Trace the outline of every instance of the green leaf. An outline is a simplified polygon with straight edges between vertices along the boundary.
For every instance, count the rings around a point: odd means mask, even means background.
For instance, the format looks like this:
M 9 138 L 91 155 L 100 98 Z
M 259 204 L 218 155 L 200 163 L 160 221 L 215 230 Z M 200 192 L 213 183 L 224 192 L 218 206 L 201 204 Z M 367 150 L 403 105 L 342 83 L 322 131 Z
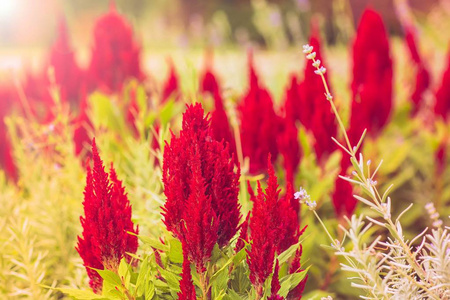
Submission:
M 143 243 L 151 247 L 165 252 L 169 250 L 169 246 L 163 244 L 158 240 L 150 237 L 139 235 L 137 235 L 131 232 L 128 232 L 129 234 L 137 236 Z
M 290 290 L 294 289 L 304 278 L 306 275 L 309 268 L 309 267 L 302 272 L 290 274 L 281 278 L 280 282 L 280 286 L 281 286 L 279 291 L 278 294 L 283 297 L 286 297 Z
M 58 288 L 54 290 L 57 290 L 75 299 L 81 300 L 100 299 L 104 300 L 108 300 L 109 299 L 99 295 L 98 295 L 89 290 L 82 290 L 66 288 Z
M 227 290 L 227 294 L 225 298 L 225 299 L 230 300 L 241 300 L 244 298 L 242 297 L 238 294 L 238 293 L 231 289 L 229 289 Z
M 169 241 L 169 256 L 168 254 L 170 261 L 171 261 L 175 263 L 182 263 L 183 261 L 183 257 L 182 246 L 181 242 L 177 239 L 172 239 L 170 240 Z
M 103 270 L 92 268 L 93 269 L 97 271 L 99 275 L 103 278 L 104 281 L 118 287 L 122 286 L 122 283 L 120 278 L 119 275 L 109 270 Z
M 153 281 L 149 280 L 150 281 L 147 281 L 145 288 L 145 299 L 148 300 L 152 299 L 154 297 L 155 293 L 155 287 Z
M 286 250 L 283 252 L 278 256 L 278 260 L 280 265 L 287 261 L 289 258 L 293 256 L 299 247 L 300 242 L 299 244 L 299 242 L 291 246 Z
M 147 256 L 143 261 L 140 267 L 140 268 L 136 283 L 136 293 L 138 297 L 142 296 L 144 294 L 146 286 L 144 285 L 147 280 L 147 277 L 151 270 L 149 267 L 148 260 Z
M 123 283 L 125 287 L 125 288 L 129 289 L 129 286 L 131 278 L 131 269 L 129 265 L 127 263 L 125 258 L 122 258 L 119 265 L 118 272 L 120 278 L 123 279 Z
M 176 292 L 179 292 L 180 290 L 179 286 L 179 282 L 181 279 L 182 278 L 166 270 L 161 268 L 158 265 L 159 272 L 160 270 L 161 275 L 166 281 L 168 286 L 172 289 L 176 290 Z

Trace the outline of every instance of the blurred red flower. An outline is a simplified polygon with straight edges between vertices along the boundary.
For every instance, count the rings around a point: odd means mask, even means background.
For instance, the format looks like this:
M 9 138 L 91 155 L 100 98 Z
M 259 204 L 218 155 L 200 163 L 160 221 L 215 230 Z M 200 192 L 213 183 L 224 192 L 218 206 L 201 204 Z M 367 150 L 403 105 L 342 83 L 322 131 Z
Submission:
M 415 84 L 413 92 L 411 96 L 412 104 L 413 105 L 411 113 L 416 114 L 419 110 L 423 100 L 423 94 L 428 88 L 430 84 L 430 75 L 428 70 L 426 66 L 419 53 L 416 41 L 416 35 L 414 29 L 411 24 L 405 27 L 405 40 L 408 47 L 411 58 L 415 66 Z
M 72 105 L 74 107 L 78 108 L 82 96 L 82 92 L 84 89 L 84 79 L 85 75 L 78 65 L 75 58 L 75 54 L 72 48 L 71 49 L 68 33 L 67 26 L 64 20 L 61 20 L 58 29 L 58 37 L 50 49 L 49 62 L 49 66 L 53 67 L 55 84 L 58 84 L 60 96 L 62 101 L 69 101 Z
M 171 58 L 166 61 L 168 61 L 169 71 L 168 76 L 163 86 L 162 95 L 162 104 L 173 96 L 174 100 L 178 100 L 180 91 L 178 75 L 176 72 L 176 70 L 173 62 Z
M 249 54 L 249 82 L 250 86 L 248 92 L 242 99 L 238 107 L 240 123 L 242 150 L 244 157 L 249 157 L 250 161 L 250 165 L 249 169 L 250 173 L 257 173 L 265 170 L 267 156 L 271 153 L 272 162 L 276 161 L 279 152 L 276 141 L 279 133 L 280 124 L 279 117 L 275 114 L 272 98 L 268 91 L 259 83 L 259 79 L 254 68 L 252 56 Z
M 140 61 L 140 48 L 133 38 L 133 33 L 132 28 L 125 18 L 117 12 L 115 6 L 111 5 L 110 11 L 98 19 L 94 28 L 94 41 L 88 75 L 90 84 L 90 91 L 99 88 L 105 92 L 116 92 L 120 91 L 125 81 L 130 78 L 143 79 L 144 75 L 141 70 Z
M 443 74 L 442 78 L 442 82 L 436 93 L 436 100 L 434 108 L 435 114 L 440 117 L 445 121 L 448 121 L 450 118 L 450 51 L 449 53 L 447 66 Z
M 359 24 L 355 41 L 353 45 L 353 80 L 351 85 L 353 97 L 352 101 L 349 136 L 352 143 L 355 146 L 365 128 L 368 132 L 371 136 L 377 136 L 388 122 L 392 106 L 392 91 L 393 77 L 392 62 L 390 54 L 388 37 L 381 16 L 376 12 L 369 8 L 364 11 Z

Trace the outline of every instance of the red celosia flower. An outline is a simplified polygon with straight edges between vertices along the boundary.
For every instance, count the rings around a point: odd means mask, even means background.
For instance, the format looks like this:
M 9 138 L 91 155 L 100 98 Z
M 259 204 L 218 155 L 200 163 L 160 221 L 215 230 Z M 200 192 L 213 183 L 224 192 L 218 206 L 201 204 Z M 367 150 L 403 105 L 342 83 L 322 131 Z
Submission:
M 241 139 L 243 155 L 250 158 L 250 173 L 256 173 L 265 169 L 266 161 L 269 152 L 272 157 L 272 161 L 275 162 L 278 155 L 278 148 L 276 142 L 279 131 L 279 118 L 275 113 L 272 99 L 268 91 L 260 85 L 259 80 L 254 68 L 251 56 L 249 56 L 249 80 L 250 86 L 249 90 L 242 100 L 238 107 L 241 125 Z
M 356 208 L 357 202 L 353 195 L 353 189 L 351 183 L 339 177 L 337 177 L 335 183 L 335 189 L 332 198 L 333 205 L 337 216 L 342 216 L 344 215 L 351 216 Z M 340 176 L 346 176 L 347 170 L 350 165 L 351 164 L 347 154 L 343 153 L 341 164 Z
M 221 142 L 214 140 L 211 136 L 208 117 L 203 115 L 204 111 L 200 104 L 189 106 L 183 116 L 183 123 L 179 138 L 172 134 L 171 142 L 166 145 L 164 153 L 163 172 L 164 191 L 167 200 L 162 209 L 165 224 L 168 230 L 181 240 L 185 246 L 190 259 L 200 271 L 209 258 L 212 248 L 216 242 L 222 247 L 228 244 L 229 240 L 236 234 L 240 218 L 238 199 L 240 171 L 235 172 L 233 162 L 229 155 L 228 149 Z
M 447 164 L 447 151 L 449 140 L 447 137 L 444 137 L 442 141 L 440 142 L 438 147 L 435 153 L 436 171 L 437 176 L 441 176 L 444 172 L 446 168 Z
M 442 117 L 444 121 L 450 120 L 450 51 L 448 57 L 448 62 L 446 70 L 444 72 L 442 79 L 442 83 L 436 93 L 436 100 L 434 110 L 436 115 Z
M 196 293 L 195 288 L 193 284 L 190 265 L 190 262 L 186 253 L 187 252 L 183 250 L 183 261 L 182 274 L 182 278 L 180 281 L 180 291 L 177 295 L 179 300 L 196 300 Z
M 324 97 L 325 89 L 322 80 L 318 75 L 314 73 L 315 68 L 309 61 L 305 65 L 303 82 L 298 84 L 296 76 L 292 76 L 289 86 L 286 91 L 285 104 L 286 115 L 300 121 L 305 128 L 313 134 L 315 140 L 314 147 L 318 162 L 322 163 L 326 157 L 336 149 L 336 145 L 330 138 L 335 137 L 337 133 L 337 127 L 335 119 L 329 103 Z M 314 51 L 318 60 L 323 61 L 318 33 L 314 30 L 310 38 L 309 44 L 314 47 Z M 326 78 L 329 73 L 324 73 Z
M 416 43 L 416 37 L 412 25 L 408 25 L 405 29 L 405 38 L 410 54 L 411 58 L 415 65 L 416 70 L 416 78 L 414 90 L 411 96 L 412 103 L 413 105 L 412 110 L 412 114 L 416 114 L 420 108 L 422 101 L 424 92 L 427 90 L 430 84 L 430 75 L 419 53 Z
M 128 234 L 127 231 L 137 234 L 139 229 L 134 227 L 131 218 L 131 206 L 128 199 L 121 181 L 117 179 L 116 174 L 111 164 L 109 176 L 105 171 L 102 160 L 99 156 L 96 145 L 94 140 L 92 144 L 93 164 L 93 170 L 88 165 L 86 184 L 83 203 L 85 216 L 80 218 L 83 229 L 82 236 L 78 238 L 77 250 L 83 260 L 85 266 L 90 280 L 90 285 L 94 292 L 100 293 L 102 285 L 102 279 L 96 271 L 90 268 L 103 269 L 107 269 L 116 272 L 121 259 L 126 256 L 127 260 L 131 259 L 126 253 L 136 253 L 138 245 L 138 241 L 136 236 Z
M 285 299 L 283 297 L 278 295 L 278 292 L 280 289 L 281 288 L 279 280 L 279 262 L 277 258 L 273 274 L 271 285 L 271 295 L 266 299 L 271 300 L 281 300 Z
M 273 221 L 273 214 L 272 212 L 277 203 L 274 200 L 274 196 L 278 197 L 277 187 L 268 186 L 265 196 L 258 181 L 258 194 L 253 202 L 252 215 L 250 219 L 250 236 L 251 246 L 250 250 L 247 250 L 247 262 L 249 266 L 250 274 L 250 280 L 255 288 L 258 295 L 262 295 L 264 283 L 265 281 L 272 272 L 272 267 L 275 255 L 276 247 L 274 241 L 276 237 L 276 230 L 272 223 Z
M 248 244 L 248 230 L 249 220 L 250 214 L 247 214 L 247 216 L 243 223 L 240 226 L 240 234 L 238 240 L 236 244 L 235 251 L 236 253 L 243 249 L 245 245 L 246 241 Z
M 166 101 L 171 97 L 174 97 L 175 100 L 177 100 L 179 96 L 179 81 L 173 61 L 170 59 L 168 59 L 169 70 L 168 77 L 165 82 L 163 86 L 162 95 L 162 103 Z
M 234 158 L 237 159 L 236 149 L 234 136 L 231 130 L 231 128 L 226 111 L 225 111 L 220 89 L 219 84 L 211 68 L 211 63 L 208 59 L 207 65 L 201 80 L 200 85 L 201 92 L 205 94 L 208 93 L 214 98 L 215 108 L 211 115 L 211 126 L 212 134 L 215 139 L 219 141 L 224 140 L 229 145 L 230 154 L 234 154 Z
M 267 187 L 264 193 L 258 181 L 258 195 L 253 197 L 253 206 L 249 223 L 251 248 L 248 251 L 247 260 L 250 271 L 250 279 L 255 288 L 259 296 L 262 293 L 265 280 L 271 274 L 275 253 L 281 253 L 294 243 L 298 242 L 298 238 L 304 231 L 299 231 L 297 214 L 291 206 L 291 197 L 286 197 L 279 199 L 280 192 L 273 167 L 270 162 L 270 155 L 268 161 L 268 173 L 269 175 Z M 292 190 L 288 185 L 288 192 L 293 195 Z M 251 196 L 254 191 L 250 191 Z
M 131 26 L 124 17 L 120 15 L 112 4 L 109 12 L 97 20 L 94 29 L 94 42 L 89 70 L 89 76 L 91 84 L 91 89 L 100 88 L 107 92 L 116 92 L 120 90 L 125 80 L 129 78 L 134 78 L 141 80 L 144 76 L 141 70 L 140 63 L 140 48 L 134 40 Z
M 371 9 L 366 9 L 361 18 L 353 48 L 353 73 L 352 90 L 353 96 L 350 123 L 351 130 L 349 133 L 352 144 L 356 144 L 365 128 L 367 128 L 369 134 L 376 136 L 386 124 L 388 121 L 392 105 L 392 78 L 393 76 L 392 63 L 389 50 L 389 40 L 381 17 L 378 13 Z
M 76 61 L 74 53 L 70 45 L 66 24 L 64 20 L 61 20 L 58 27 L 59 34 L 50 51 L 49 64 L 54 70 L 54 76 L 55 82 L 59 87 L 60 98 L 64 101 L 69 101 L 73 106 L 78 107 L 81 96 L 82 87 L 84 84 L 84 72 L 79 67 Z
M 301 150 L 298 139 L 298 131 L 294 120 L 287 116 L 281 120 L 281 129 L 277 139 L 278 147 L 283 158 L 283 165 L 286 172 L 286 182 L 289 182 L 292 186 L 294 183 L 294 178 L 297 172 L 301 157 Z
M 289 292 L 286 299 L 291 300 L 297 300 L 302 298 L 302 294 L 306 285 L 307 279 L 308 279 L 308 275 L 306 275 L 304 279 L 293 289 Z M 304 271 L 301 267 L 302 246 L 301 244 L 298 250 L 297 250 L 294 258 L 289 269 L 289 274 L 298 273 Z
M 92 123 L 89 118 L 87 114 L 87 109 L 88 105 L 87 101 L 87 97 L 84 92 L 83 94 L 80 106 L 80 111 L 78 115 L 72 122 L 73 128 L 74 128 L 73 139 L 75 146 L 75 153 L 78 157 L 86 148 L 86 144 L 87 146 L 91 140 L 89 132 L 92 128 Z
M 289 84 L 286 89 L 285 94 L 285 98 L 284 109 L 286 114 L 286 118 L 289 118 L 293 120 L 300 120 L 305 117 L 302 115 L 302 111 L 307 110 L 307 106 L 302 108 L 302 102 L 300 99 L 300 91 L 299 86 L 300 86 L 298 78 L 295 74 L 291 74 L 289 80 Z
M 17 171 L 12 153 L 12 147 L 11 142 L 8 136 L 8 132 L 6 124 L 4 123 L 4 119 L 9 113 L 11 107 L 15 100 L 15 95 L 12 89 L 6 87 L 0 86 L 0 168 L 3 169 L 7 177 L 8 178 L 16 182 L 18 176 Z

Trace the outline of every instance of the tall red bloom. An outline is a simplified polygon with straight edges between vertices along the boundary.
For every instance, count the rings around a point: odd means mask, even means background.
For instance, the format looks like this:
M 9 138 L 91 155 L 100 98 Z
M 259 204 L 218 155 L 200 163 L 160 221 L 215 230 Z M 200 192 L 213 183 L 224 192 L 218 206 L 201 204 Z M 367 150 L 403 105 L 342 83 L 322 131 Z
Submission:
M 281 300 L 285 299 L 281 296 L 277 294 L 280 289 L 281 288 L 279 280 L 279 262 L 277 258 L 273 274 L 271 285 L 271 294 L 268 298 L 268 300 Z
M 170 59 L 168 59 L 169 70 L 168 77 L 165 82 L 163 86 L 162 95 L 162 102 L 163 102 L 167 101 L 170 97 L 174 97 L 175 100 L 177 100 L 179 96 L 180 91 L 179 90 L 179 81 L 173 61 Z
M 279 152 L 276 141 L 279 130 L 279 119 L 274 110 L 272 97 L 266 89 L 261 86 L 257 75 L 253 65 L 253 61 L 251 56 L 249 56 L 249 79 L 250 87 L 247 93 L 243 98 L 238 106 L 241 129 L 241 139 L 243 155 L 250 158 L 250 172 L 255 173 L 260 172 L 265 169 L 266 161 L 268 154 L 271 154 L 273 163 L 275 162 Z
M 349 133 L 352 144 L 357 143 L 364 129 L 367 129 L 369 134 L 376 136 L 382 129 L 388 121 L 392 105 L 392 87 L 393 77 L 392 62 L 390 54 L 388 37 L 381 17 L 378 13 L 371 9 L 366 9 L 362 16 L 358 27 L 357 34 L 353 47 L 353 73 L 352 90 L 353 96 L 351 112 L 350 125 L 351 129 Z
M 336 149 L 336 145 L 330 138 L 335 137 L 337 133 L 337 124 L 329 103 L 324 97 L 325 89 L 322 80 L 318 75 L 314 73 L 315 67 L 308 61 L 305 65 L 303 82 L 299 83 L 296 77 L 292 75 L 290 84 L 286 90 L 285 105 L 286 115 L 300 121 L 305 128 L 314 135 L 314 148 L 318 162 L 323 162 L 326 157 Z M 319 34 L 315 29 L 311 35 L 309 43 L 314 49 L 317 59 L 323 62 L 323 57 L 321 51 Z M 329 77 L 326 72 L 324 77 Z
M 450 118 L 450 51 L 449 53 L 447 66 L 442 78 L 442 82 L 439 88 L 436 93 L 436 100 L 434 110 L 436 115 L 440 117 L 445 121 L 448 121 Z
M 280 253 L 298 241 L 299 236 L 304 232 L 299 230 L 297 215 L 291 205 L 291 199 L 288 195 L 283 198 L 278 197 L 280 192 L 274 170 L 269 157 L 268 162 L 268 172 L 269 176 L 265 192 L 264 193 L 258 181 L 258 194 L 252 197 L 253 201 L 253 206 L 249 223 L 251 248 L 248 252 L 247 259 L 250 271 L 250 280 L 255 288 L 258 295 L 262 294 L 264 282 L 272 272 L 272 266 L 274 261 L 275 253 Z M 287 193 L 293 195 L 292 190 L 288 185 Z M 253 190 L 249 193 L 253 195 Z
M 14 91 L 6 87 L 0 86 L 0 169 L 3 169 L 7 177 L 8 178 L 16 182 L 18 176 L 17 171 L 12 152 L 13 151 L 6 124 L 4 122 L 4 118 L 8 115 L 13 102 L 14 102 L 15 96 Z
M 63 101 L 68 101 L 76 107 L 78 106 L 81 99 L 82 86 L 84 85 L 84 72 L 81 70 L 76 61 L 74 52 L 70 45 L 69 38 L 67 30 L 67 26 L 64 20 L 60 20 L 58 30 L 59 34 L 55 42 L 52 46 L 50 51 L 49 64 L 54 70 L 55 82 L 59 87 L 60 96 Z
M 294 120 L 287 116 L 284 118 L 280 119 L 281 123 L 281 129 L 277 139 L 278 147 L 283 158 L 283 164 L 286 174 L 286 181 L 292 185 L 294 184 L 294 178 L 297 173 L 302 153 L 299 143 L 298 136 L 298 131 Z
M 131 217 L 131 206 L 121 182 L 118 178 L 112 166 L 109 175 L 105 172 L 103 162 L 99 156 L 97 148 L 94 140 L 92 144 L 93 164 L 93 170 L 88 165 L 86 184 L 83 203 L 85 216 L 80 218 L 83 229 L 82 237 L 78 237 L 78 243 L 76 249 L 83 260 L 87 272 L 90 279 L 90 285 L 94 292 L 99 293 L 102 287 L 102 279 L 96 271 L 90 268 L 103 269 L 107 269 L 113 271 L 117 271 L 121 259 L 125 257 L 130 261 L 130 257 L 126 253 L 136 253 L 138 246 L 138 242 L 137 237 L 127 233 L 127 231 L 138 234 L 138 227 L 134 227 Z
M 286 299 L 289 300 L 298 300 L 302 298 L 302 294 L 306 285 L 307 279 L 308 279 L 308 275 L 306 275 L 302 281 L 293 289 L 289 292 Z M 304 271 L 301 267 L 301 263 L 302 249 L 303 251 L 302 245 L 300 245 L 296 252 L 296 253 L 289 269 L 289 274 L 298 273 Z
M 94 42 L 89 70 L 89 77 L 91 84 L 91 89 L 99 88 L 107 92 L 116 92 L 120 90 L 125 80 L 132 78 L 143 79 L 144 76 L 141 70 L 140 61 L 140 49 L 133 37 L 133 32 L 131 27 L 125 18 L 118 13 L 113 5 L 111 5 L 110 11 L 106 14 L 98 19 L 94 28 Z
M 76 116 L 72 122 L 73 128 L 73 139 L 75 146 L 75 153 L 77 156 L 83 153 L 83 150 L 86 150 L 86 145 L 88 145 L 91 139 L 89 132 L 93 126 L 87 114 L 88 105 L 87 101 L 87 97 L 84 92 L 80 104 L 80 110 L 78 116 Z
M 415 82 L 415 86 L 411 98 L 413 107 L 412 108 L 412 114 L 416 114 L 419 110 L 422 102 L 424 92 L 427 90 L 430 84 L 430 75 L 428 70 L 426 66 L 419 53 L 416 41 L 416 36 L 412 25 L 407 25 L 405 29 L 405 40 L 409 50 L 411 58 L 415 66 L 415 75 L 416 77 Z
M 204 267 L 204 263 L 209 259 L 212 248 L 216 242 L 222 247 L 228 244 L 229 240 L 236 234 L 240 218 L 240 206 L 238 202 L 239 183 L 240 171 L 234 172 L 234 164 L 226 147 L 220 142 L 212 139 L 208 116 L 204 117 L 204 111 L 200 104 L 189 106 L 183 116 L 183 125 L 178 137 L 172 134 L 171 142 L 166 144 L 163 165 L 163 176 L 164 190 L 167 200 L 162 209 L 162 213 L 166 227 L 185 245 L 189 258 L 196 266 L 200 272 Z
M 215 139 L 219 141 L 224 140 L 229 146 L 230 154 L 234 154 L 236 159 L 236 148 L 234 136 L 232 132 L 228 117 L 224 107 L 220 86 L 218 81 L 212 70 L 211 65 L 210 58 L 207 63 L 203 74 L 200 80 L 200 89 L 203 94 L 209 94 L 213 97 L 215 109 L 211 112 L 211 126 L 212 134 Z
M 178 295 L 178 299 L 183 300 L 196 300 L 196 293 L 194 285 L 192 279 L 190 264 L 190 262 L 186 253 L 187 252 L 183 250 L 183 259 L 182 274 L 182 278 L 180 281 L 180 292 L 176 295 Z
M 335 183 L 335 189 L 332 196 L 332 202 L 337 216 L 342 216 L 344 215 L 351 216 L 356 208 L 357 202 L 356 198 L 354 198 L 352 185 L 347 181 L 337 176 Z M 341 163 L 341 167 L 340 176 L 346 176 L 347 170 L 350 165 L 351 164 L 347 154 L 343 152 L 343 157 Z

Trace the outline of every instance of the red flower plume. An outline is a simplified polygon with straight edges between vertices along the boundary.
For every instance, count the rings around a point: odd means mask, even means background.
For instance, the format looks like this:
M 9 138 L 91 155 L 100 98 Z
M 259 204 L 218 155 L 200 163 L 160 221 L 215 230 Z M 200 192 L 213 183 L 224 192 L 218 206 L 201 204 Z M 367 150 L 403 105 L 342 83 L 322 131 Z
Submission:
M 308 275 L 306 275 L 302 281 L 293 289 L 288 293 L 287 298 L 288 300 L 292 299 L 293 300 L 298 300 L 302 298 L 302 294 L 306 285 L 307 279 L 308 279 Z M 289 269 L 289 274 L 298 273 L 304 271 L 301 267 L 301 261 L 302 251 L 303 249 L 301 244 L 298 250 L 297 248 L 297 250 L 295 256 L 293 260 Z
M 350 123 L 350 129 L 349 133 L 352 144 L 356 145 L 364 129 L 367 128 L 369 134 L 376 136 L 382 129 L 388 121 L 392 105 L 392 86 L 393 78 L 392 61 L 390 56 L 389 43 L 388 37 L 381 17 L 378 13 L 371 9 L 366 9 L 361 18 L 353 48 L 353 75 L 352 90 L 353 96 Z
M 308 60 L 305 65 L 303 82 L 299 84 L 296 77 L 292 75 L 290 84 L 286 91 L 285 104 L 286 115 L 300 121 L 305 128 L 314 135 L 314 147 L 318 162 L 322 162 L 331 153 L 336 149 L 336 145 L 330 138 L 335 137 L 337 132 L 337 127 L 335 119 L 329 103 L 324 97 L 325 89 L 322 80 L 318 75 L 314 73 L 316 69 Z M 317 59 L 323 62 L 323 57 L 321 53 L 320 41 L 318 31 L 314 30 L 311 35 L 309 43 L 314 49 Z M 328 73 L 323 74 L 326 78 Z
M 271 294 L 268 298 L 268 300 L 281 300 L 285 299 L 283 297 L 278 295 L 278 291 L 279 291 L 281 287 L 279 281 L 279 262 L 277 258 L 273 274 L 271 285 Z
M 0 86 L 0 169 L 3 169 L 6 175 L 6 177 L 14 181 L 16 181 L 18 177 L 17 171 L 14 160 L 12 152 L 12 147 L 10 139 L 9 139 L 7 127 L 4 121 L 4 119 L 9 113 L 11 107 L 14 102 L 15 98 L 14 92 L 9 88 Z
M 228 143 L 230 154 L 233 154 L 235 159 L 237 158 L 235 141 L 228 118 L 227 114 L 225 110 L 221 93 L 220 87 L 218 81 L 211 68 L 210 58 L 207 62 L 204 72 L 200 81 L 200 88 L 202 93 L 205 94 L 209 93 L 213 97 L 214 101 L 215 107 L 211 115 L 211 126 L 212 134 L 213 138 L 219 141 L 223 140 Z
M 180 291 L 178 294 L 178 299 L 181 300 L 196 300 L 196 293 L 194 285 L 192 279 L 190 264 L 190 262 L 186 253 L 187 252 L 183 250 L 183 259 L 182 274 L 182 278 L 180 281 Z
M 162 96 L 162 101 L 163 103 L 168 100 L 172 96 L 177 100 L 179 96 L 179 81 L 173 61 L 170 59 L 168 59 L 169 70 L 168 77 L 165 82 L 163 87 Z
M 264 193 L 258 181 L 258 195 L 252 196 L 254 191 L 250 190 L 250 194 L 253 200 L 253 206 L 249 223 L 251 248 L 248 250 L 247 261 L 250 271 L 250 280 L 255 288 L 258 295 L 262 295 L 264 282 L 272 272 L 272 267 L 276 252 L 281 253 L 293 244 L 298 242 L 298 238 L 304 232 L 299 230 L 297 214 L 291 206 L 291 199 L 288 195 L 280 199 L 277 179 L 275 175 L 273 167 L 270 162 L 270 155 L 268 161 L 268 172 L 269 176 L 265 192 Z M 293 196 L 292 189 L 288 185 L 287 193 Z
M 99 293 L 102 287 L 102 279 L 98 273 L 90 268 L 103 269 L 107 269 L 116 272 L 122 257 L 126 257 L 129 262 L 131 258 L 125 252 L 136 253 L 138 245 L 137 237 L 127 233 L 127 231 L 137 234 L 139 228 L 135 228 L 131 219 L 131 206 L 128 199 L 121 181 L 117 179 L 116 174 L 111 164 L 109 176 L 104 169 L 103 162 L 99 156 L 96 145 L 94 140 L 92 144 L 93 164 L 93 170 L 88 165 L 86 184 L 83 203 L 85 216 L 80 218 L 83 229 L 82 237 L 78 237 L 78 243 L 76 249 L 83 260 L 87 272 L 90 279 L 90 285 L 94 292 Z
M 332 196 L 332 200 L 336 215 L 340 216 L 344 215 L 351 216 L 356 208 L 357 202 L 353 195 L 353 189 L 351 183 L 337 176 L 335 183 L 335 188 L 334 192 Z M 346 176 L 347 170 L 351 164 L 347 154 L 343 152 L 343 157 L 341 161 L 341 167 L 340 176 Z
M 286 118 L 280 119 L 281 123 L 281 129 L 277 139 L 278 147 L 283 158 L 283 164 L 286 174 L 286 181 L 292 185 L 294 184 L 294 178 L 297 173 L 302 153 L 299 143 L 298 136 L 298 131 L 294 120 L 286 116 Z
M 94 28 L 94 42 L 89 70 L 89 77 L 92 84 L 90 89 L 100 88 L 107 92 L 119 92 L 126 79 L 133 78 L 140 80 L 144 78 L 140 65 L 140 48 L 134 40 L 131 26 L 124 17 L 120 15 L 112 4 L 109 12 L 98 19 Z
M 448 62 L 446 70 L 444 72 L 442 79 L 442 83 L 436 93 L 436 100 L 434 110 L 436 115 L 442 117 L 444 121 L 448 121 L 450 118 L 450 51 L 448 57 Z
M 249 80 L 250 86 L 249 90 L 242 100 L 238 108 L 241 125 L 241 138 L 243 155 L 250 158 L 250 172 L 255 173 L 260 172 L 265 169 L 266 161 L 268 154 L 270 154 L 274 163 L 278 155 L 278 148 L 276 142 L 279 131 L 279 118 L 275 113 L 272 99 L 268 91 L 260 85 L 259 80 L 253 65 L 252 57 L 249 55 Z
M 59 86 L 61 99 L 64 101 L 68 101 L 76 107 L 78 107 L 84 83 L 84 73 L 77 64 L 74 53 L 70 45 L 69 38 L 67 30 L 67 26 L 64 20 L 61 20 L 58 28 L 59 34 L 50 51 L 49 65 L 54 68 L 55 83 Z
M 229 240 L 236 234 L 240 218 L 240 207 L 238 203 L 239 181 L 240 171 L 234 172 L 234 164 L 227 149 L 222 142 L 218 142 L 211 137 L 208 117 L 204 115 L 204 111 L 200 104 L 189 106 L 183 116 L 183 124 L 179 136 L 172 135 L 170 143 L 166 143 L 164 154 L 163 171 L 164 193 L 168 199 L 162 208 L 165 226 L 185 245 L 189 258 L 197 267 L 200 272 L 209 257 L 213 247 L 216 242 L 222 247 L 228 244 Z
M 412 109 L 412 114 L 416 114 L 419 110 L 422 102 L 424 92 L 427 90 L 430 84 L 430 75 L 428 70 L 419 53 L 418 48 L 416 42 L 416 36 L 412 25 L 408 25 L 405 29 L 405 40 L 407 44 L 410 54 L 412 60 L 415 65 L 416 78 L 415 85 L 411 98 L 413 106 Z

